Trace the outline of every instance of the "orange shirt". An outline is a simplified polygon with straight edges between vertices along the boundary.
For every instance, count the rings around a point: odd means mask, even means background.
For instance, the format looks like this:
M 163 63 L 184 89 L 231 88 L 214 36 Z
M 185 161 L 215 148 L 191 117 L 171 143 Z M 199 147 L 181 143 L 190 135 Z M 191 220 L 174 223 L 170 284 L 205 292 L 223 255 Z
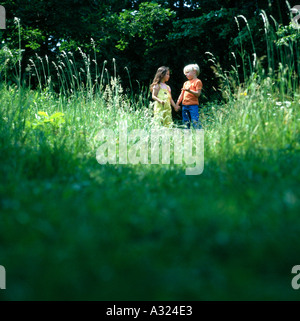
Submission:
M 198 97 L 197 97 L 193 94 L 186 91 L 184 91 L 183 94 L 183 98 L 182 105 L 197 105 L 199 104 Z M 197 91 L 202 89 L 202 81 L 197 78 L 184 82 L 183 88 L 189 88 L 194 91 Z

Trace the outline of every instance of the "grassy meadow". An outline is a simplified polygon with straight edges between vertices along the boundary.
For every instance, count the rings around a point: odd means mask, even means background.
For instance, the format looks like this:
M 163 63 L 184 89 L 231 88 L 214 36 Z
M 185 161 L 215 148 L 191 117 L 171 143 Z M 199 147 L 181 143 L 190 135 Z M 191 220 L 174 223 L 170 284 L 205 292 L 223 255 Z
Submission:
M 48 59 L 32 60 L 32 67 L 41 85 L 35 91 L 20 84 L 8 86 L 3 80 L 0 89 L 0 143 L 1 147 L 0 186 L 0 264 L 6 268 L 6 290 L 1 290 L 0 299 L 5 300 L 299 300 L 300 292 L 292 289 L 292 266 L 299 264 L 300 234 L 299 208 L 300 156 L 300 100 L 299 79 L 295 71 L 299 58 L 290 46 L 292 54 L 287 55 L 282 51 L 290 49 L 276 47 L 272 49 L 283 59 L 275 66 L 271 50 L 266 69 L 258 59 L 253 64 L 253 69 L 243 82 L 239 80 L 235 69 L 224 73 L 212 54 L 208 52 L 223 85 L 224 102 L 209 102 L 201 111 L 201 119 L 204 129 L 204 170 L 201 175 L 185 176 L 184 165 L 137 165 L 99 164 L 95 158 L 99 142 L 94 138 L 101 129 L 109 128 L 118 131 L 118 122 L 127 120 L 128 130 L 141 129 L 151 132 L 153 110 L 146 92 L 133 96 L 124 91 L 116 75 L 107 78 L 104 64 L 94 80 L 89 73 L 90 62 L 86 55 L 86 70 L 80 74 L 68 53 L 64 53 L 60 62 L 55 62 L 60 81 L 60 93 L 52 91 L 51 77 L 47 72 Z

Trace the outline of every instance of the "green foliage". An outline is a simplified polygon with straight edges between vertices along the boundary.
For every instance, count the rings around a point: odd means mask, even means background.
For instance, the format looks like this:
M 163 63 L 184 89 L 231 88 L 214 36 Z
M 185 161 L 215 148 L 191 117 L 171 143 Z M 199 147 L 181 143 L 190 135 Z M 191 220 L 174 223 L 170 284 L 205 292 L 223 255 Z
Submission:
M 37 114 L 35 114 L 35 119 L 32 121 L 27 120 L 26 125 L 26 126 L 30 128 L 36 129 L 36 128 L 44 130 L 48 133 L 48 127 L 50 127 L 52 132 L 53 130 L 55 133 L 64 122 L 65 124 L 64 113 L 58 112 L 56 112 L 50 116 L 46 112 L 40 111 L 39 110 Z
M 139 5 L 138 10 L 125 10 L 119 14 L 119 30 L 121 38 L 116 46 L 118 49 L 123 50 L 127 47 L 129 43 L 129 39 L 133 38 L 138 37 L 144 40 L 146 47 L 152 47 L 158 42 L 165 38 L 166 34 L 166 30 L 163 25 L 171 19 L 175 17 L 175 12 L 168 9 L 164 9 L 159 4 L 152 2 L 148 3 L 144 2 Z
M 278 46 L 289 46 L 289 45 L 297 42 L 300 38 L 300 34 L 299 30 L 295 29 L 292 24 L 291 22 L 290 24 L 286 26 L 280 25 L 276 33 L 278 37 L 278 41 L 277 39 L 276 44 Z
M 8 81 L 30 81 L 26 69 L 35 54 L 42 58 L 53 57 L 55 53 L 71 52 L 76 56 L 77 68 L 85 68 L 84 61 L 77 61 L 81 54 L 78 48 L 95 59 L 98 65 L 102 65 L 103 61 L 112 61 L 112 57 L 123 67 L 118 70 L 125 89 L 139 91 L 140 87 L 148 86 L 157 67 L 164 65 L 169 66 L 173 72 L 170 84 L 175 92 L 179 91 L 183 81 L 182 68 L 192 60 L 200 65 L 202 78 L 206 92 L 203 96 L 205 102 L 211 97 L 216 100 L 215 91 L 211 89 L 218 85 L 203 54 L 207 51 L 212 52 L 228 70 L 232 64 L 231 52 L 240 51 L 243 67 L 252 72 L 245 50 L 250 55 L 256 53 L 257 59 L 268 54 L 264 37 L 264 28 L 260 14 L 262 9 L 281 23 L 287 23 L 289 7 L 285 4 L 259 1 L 222 1 L 221 8 L 218 3 L 206 0 L 172 1 L 98 1 L 80 1 L 70 0 L 61 2 L 57 0 L 45 1 L 31 1 L 20 6 L 14 1 L 8 0 L 3 2 L 8 14 L 6 31 L 0 33 L 4 44 L 12 50 L 19 49 L 19 31 L 14 22 L 14 17 L 20 18 L 21 47 L 24 51 L 22 65 L 17 78 L 7 73 Z M 248 27 L 240 19 L 240 30 L 238 30 L 234 17 L 242 15 L 248 19 Z M 53 88 L 61 87 L 60 81 L 52 76 Z M 40 86 L 40 80 L 31 78 L 31 86 Z M 91 74 L 98 74 L 96 62 L 90 70 Z M 51 74 L 56 74 L 55 66 L 49 65 Z M 139 81 L 138 85 L 129 79 L 127 70 L 131 77 Z M 109 73 L 113 73 L 113 65 L 106 66 Z M 251 36 L 247 27 L 256 31 Z
M 26 30 L 22 30 L 21 35 L 22 40 L 26 43 L 25 47 L 27 47 L 33 50 L 36 50 L 41 47 L 42 43 L 46 41 L 46 37 L 45 36 L 40 29 L 32 29 L 31 27 L 27 27 L 27 29 Z
M 3 78 L 3 74 L 6 73 L 6 74 L 10 72 L 13 73 L 15 70 L 16 72 L 16 66 L 18 62 L 20 53 L 19 49 L 10 49 L 6 46 L 3 46 L 0 50 L 0 63 L 1 65 L 0 74 Z
M 201 10 L 197 10 L 197 17 L 183 19 L 174 21 L 174 31 L 168 35 L 170 40 L 187 39 L 202 41 L 203 44 L 207 39 L 207 30 L 210 29 L 212 34 L 217 36 L 218 40 L 225 39 L 232 33 L 231 26 L 232 19 L 236 10 L 232 8 L 225 9 L 224 7 L 219 10 L 211 11 L 208 13 L 206 13 Z

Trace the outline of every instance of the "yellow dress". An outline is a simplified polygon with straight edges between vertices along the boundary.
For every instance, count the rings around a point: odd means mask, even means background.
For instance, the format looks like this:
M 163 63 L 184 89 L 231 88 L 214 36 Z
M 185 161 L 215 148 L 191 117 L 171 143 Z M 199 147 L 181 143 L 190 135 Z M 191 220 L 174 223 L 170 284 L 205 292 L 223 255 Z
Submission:
M 157 96 L 160 100 L 165 101 L 164 105 L 159 103 L 160 102 L 155 101 L 154 106 L 154 118 L 157 123 L 164 126 L 169 127 L 172 125 L 171 101 L 171 95 L 168 89 L 162 88 L 161 85 Z

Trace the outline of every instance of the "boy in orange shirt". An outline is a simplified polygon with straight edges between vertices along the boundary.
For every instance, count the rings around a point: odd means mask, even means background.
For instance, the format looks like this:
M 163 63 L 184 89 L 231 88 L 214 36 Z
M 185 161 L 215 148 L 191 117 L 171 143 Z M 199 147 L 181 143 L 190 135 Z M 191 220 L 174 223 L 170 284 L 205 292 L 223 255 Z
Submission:
M 191 121 L 193 126 L 196 129 L 201 129 L 202 127 L 199 121 L 199 103 L 198 99 L 201 93 L 202 87 L 202 81 L 197 78 L 200 72 L 199 66 L 196 64 L 191 64 L 186 66 L 185 66 L 183 71 L 186 76 L 188 80 L 184 84 L 180 95 L 177 101 L 175 109 L 176 111 L 180 109 L 179 105 L 182 101 L 182 113 L 183 123 L 187 125 L 187 128 L 190 128 Z

